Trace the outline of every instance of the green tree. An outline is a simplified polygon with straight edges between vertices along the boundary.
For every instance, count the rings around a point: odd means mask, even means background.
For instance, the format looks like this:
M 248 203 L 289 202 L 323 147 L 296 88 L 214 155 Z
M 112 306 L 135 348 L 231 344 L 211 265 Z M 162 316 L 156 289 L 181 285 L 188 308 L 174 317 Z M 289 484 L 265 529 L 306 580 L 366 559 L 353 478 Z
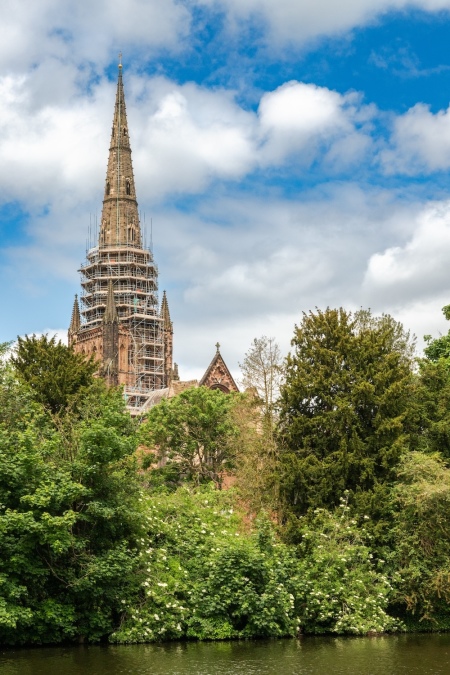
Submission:
M 99 368 L 92 356 L 88 359 L 83 355 L 75 353 L 73 349 L 56 340 L 56 335 L 49 339 L 47 335 L 38 336 L 32 335 L 24 338 L 18 337 L 17 343 L 11 361 L 20 379 L 30 387 L 34 397 L 54 414 L 58 414 L 76 403 L 76 397 L 92 384 L 94 372 Z
M 350 504 L 362 513 L 368 513 L 376 519 L 381 516 L 387 492 L 386 485 L 395 478 L 395 468 L 408 442 L 408 419 L 412 388 L 413 344 L 401 325 L 389 316 L 373 317 L 367 310 L 352 314 L 342 309 L 329 309 L 303 315 L 302 323 L 296 328 L 292 342 L 293 351 L 287 358 L 286 381 L 282 390 L 279 435 L 281 472 L 281 493 L 285 513 L 301 515 L 315 508 L 336 508 L 341 495 L 348 490 Z
M 0 398 L 7 408 L 0 410 L 0 583 L 0 642 L 4 644 L 45 643 L 73 640 L 96 641 L 112 632 L 120 622 L 125 600 L 136 588 L 136 548 L 142 520 L 133 454 L 136 444 L 134 425 L 126 411 L 119 391 L 99 389 L 86 408 L 81 407 L 75 420 L 61 433 L 48 411 L 35 400 L 31 390 L 15 378 L 8 364 L 0 369 Z
M 393 609 L 410 625 L 416 629 L 450 629 L 450 470 L 438 453 L 411 452 L 404 457 L 398 469 L 399 480 L 393 492 L 393 508 L 395 515 L 393 522 L 394 550 L 391 563 L 396 572 L 396 589 Z
M 277 467 L 278 455 L 275 432 L 278 415 L 278 401 L 284 370 L 280 349 L 274 338 L 262 337 L 253 339 L 251 348 L 247 351 L 240 366 L 243 375 L 242 383 L 246 390 L 246 396 L 237 412 L 237 419 L 240 430 L 240 448 L 236 458 L 236 480 L 240 493 L 250 509 L 257 513 L 263 508 L 273 510 L 277 501 L 278 493 Z
M 431 361 L 436 362 L 443 358 L 448 364 L 450 361 L 450 330 L 446 335 L 442 335 L 438 338 L 433 339 L 431 335 L 424 336 L 427 346 L 424 350 L 425 356 Z M 450 305 L 446 305 L 442 309 L 443 314 L 447 320 L 450 320 Z
M 415 387 L 415 420 L 416 432 L 412 440 L 412 449 L 421 450 L 425 452 L 440 452 L 446 460 L 450 460 L 450 372 L 447 361 L 443 358 L 439 358 L 436 362 L 424 359 L 419 360 L 419 372 L 416 378 Z
M 181 476 L 198 484 L 204 482 L 213 481 L 220 485 L 222 480 L 222 472 L 233 467 L 238 429 L 231 412 L 241 396 L 237 394 L 225 394 L 218 390 L 211 390 L 205 387 L 199 387 L 186 390 L 172 399 L 165 399 L 150 410 L 146 422 L 141 426 L 140 435 L 141 443 L 154 450 L 156 457 L 167 467 L 175 471 Z

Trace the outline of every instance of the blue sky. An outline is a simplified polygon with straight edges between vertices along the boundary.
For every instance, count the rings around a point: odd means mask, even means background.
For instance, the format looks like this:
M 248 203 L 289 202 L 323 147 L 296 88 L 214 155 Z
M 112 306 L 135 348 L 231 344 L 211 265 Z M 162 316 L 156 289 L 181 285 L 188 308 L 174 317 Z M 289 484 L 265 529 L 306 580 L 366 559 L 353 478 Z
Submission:
M 300 313 L 318 306 L 371 307 L 375 313 L 389 312 L 419 337 L 448 329 L 439 309 L 450 301 L 450 54 L 448 47 L 450 0 L 342 0 L 338 6 L 330 0 L 181 0 L 77 1 L 15 0 L 3 14 L 0 87 L 0 274 L 2 285 L 0 340 L 13 340 L 17 334 L 66 331 L 74 295 L 79 289 L 77 269 L 84 258 L 89 224 L 100 216 L 117 73 L 117 52 L 123 51 L 124 78 L 138 200 L 148 233 L 152 221 L 154 252 L 160 275 L 160 291 L 167 289 L 175 333 L 175 356 L 183 378 L 200 377 L 213 355 L 216 341 L 234 373 L 255 336 L 276 336 L 285 353 Z

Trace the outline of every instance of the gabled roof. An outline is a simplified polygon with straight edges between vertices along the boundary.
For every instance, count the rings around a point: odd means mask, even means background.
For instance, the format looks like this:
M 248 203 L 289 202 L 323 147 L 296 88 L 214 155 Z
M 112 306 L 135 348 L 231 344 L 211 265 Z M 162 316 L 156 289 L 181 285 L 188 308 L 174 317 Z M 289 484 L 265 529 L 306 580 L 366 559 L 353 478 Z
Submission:
M 220 352 L 220 346 L 217 342 L 216 347 L 216 352 L 209 366 L 200 381 L 198 386 L 205 386 L 211 389 L 220 389 L 226 393 L 233 391 L 239 392 L 239 390 Z

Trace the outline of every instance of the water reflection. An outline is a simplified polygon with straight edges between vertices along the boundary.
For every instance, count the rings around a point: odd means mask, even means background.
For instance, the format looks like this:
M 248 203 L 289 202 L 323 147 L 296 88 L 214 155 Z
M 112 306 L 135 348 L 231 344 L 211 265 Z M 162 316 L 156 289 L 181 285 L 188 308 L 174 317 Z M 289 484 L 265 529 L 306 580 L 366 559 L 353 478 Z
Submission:
M 310 637 L 297 640 L 202 643 L 171 643 L 160 645 L 71 647 L 67 648 L 58 647 L 3 651 L 0 655 L 0 671 L 1 675 L 92 675 L 317 675 L 437 675 L 450 673 L 450 634 L 436 635 L 415 635 L 385 636 L 370 638 Z

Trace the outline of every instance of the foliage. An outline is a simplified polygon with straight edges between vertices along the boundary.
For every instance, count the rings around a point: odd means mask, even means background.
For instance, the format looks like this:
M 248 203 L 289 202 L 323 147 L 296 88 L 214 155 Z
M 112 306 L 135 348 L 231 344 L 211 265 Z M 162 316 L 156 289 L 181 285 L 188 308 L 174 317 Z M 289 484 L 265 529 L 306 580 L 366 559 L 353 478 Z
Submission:
M 302 323 L 296 328 L 292 342 L 294 350 L 287 358 L 286 381 L 282 391 L 279 436 L 282 478 L 280 488 L 285 512 L 301 515 L 314 508 L 335 508 L 341 494 L 348 490 L 349 502 L 356 510 L 379 519 L 382 515 L 389 484 L 395 477 L 395 468 L 408 442 L 408 416 L 413 381 L 412 368 L 413 346 L 403 327 L 389 316 L 374 317 L 367 311 L 359 311 L 353 315 L 345 310 L 329 309 L 303 315 Z
M 296 601 L 302 631 L 309 633 L 332 633 L 361 635 L 396 630 L 401 626 L 386 613 L 392 586 L 387 576 L 383 571 L 384 560 L 375 561 L 367 542 L 371 537 L 364 527 L 350 516 L 346 495 L 334 513 L 321 509 L 316 510 L 312 518 L 303 518 L 302 533 L 302 542 L 299 547 L 300 559 L 298 570 Z
M 416 421 L 415 419 L 416 432 L 411 445 L 412 449 L 421 450 L 425 452 L 440 452 L 445 458 L 450 459 L 450 371 L 445 360 L 440 358 L 437 362 L 421 359 L 419 363 L 419 375 L 416 379 L 414 400 Z
M 146 422 L 141 426 L 140 439 L 142 444 L 152 449 L 158 458 L 164 465 L 173 467 L 186 479 L 198 484 L 212 480 L 220 485 L 223 472 L 233 466 L 238 430 L 230 413 L 241 397 L 237 394 L 225 394 L 218 390 L 211 390 L 205 387 L 199 387 L 186 390 L 174 398 L 162 400 L 160 404 L 150 410 Z
M 236 487 L 248 510 L 256 515 L 263 510 L 275 511 L 278 503 L 278 449 L 274 437 L 267 430 L 261 418 L 260 400 L 250 392 L 246 393 L 232 410 L 233 420 L 238 430 L 237 443 L 237 449 L 233 473 Z
M 146 577 L 142 582 L 142 591 L 139 600 L 126 608 L 126 616 L 119 630 L 112 636 L 112 640 L 123 642 L 139 642 L 186 637 L 202 639 L 294 635 L 297 629 L 291 580 L 297 562 L 292 550 L 277 542 L 267 521 L 262 521 L 253 536 L 243 530 L 242 518 L 235 511 L 235 497 L 231 491 L 223 492 L 206 485 L 198 489 L 180 488 L 175 494 L 148 496 L 146 500 L 148 532 L 142 540 L 141 565 Z
M 74 353 L 73 349 L 56 341 L 56 335 L 49 339 L 47 335 L 18 337 L 16 348 L 11 360 L 20 379 L 29 386 L 36 400 L 41 403 L 55 415 L 66 409 L 70 403 L 74 404 L 76 395 L 82 395 L 84 391 L 92 382 L 92 375 L 97 370 L 98 366 L 92 357 L 88 359 L 83 355 Z
M 64 640 L 98 640 L 112 631 L 122 612 L 122 598 L 130 596 L 136 583 L 134 576 L 135 560 L 134 548 L 141 515 L 135 469 L 131 454 L 136 444 L 131 422 L 118 392 L 105 392 L 98 398 L 91 415 L 86 410 L 62 433 L 55 426 L 53 418 L 35 400 L 30 390 L 16 380 L 5 366 L 1 371 L 0 396 L 14 413 L 10 418 L 0 412 L 0 460 L 2 468 L 0 475 L 0 643 L 7 644 L 57 642 Z
M 428 346 L 424 350 L 425 355 L 431 362 L 436 362 L 442 359 L 448 363 L 450 358 L 450 331 L 445 335 L 441 335 L 439 338 L 433 339 L 431 335 L 424 336 L 424 339 Z M 443 314 L 447 320 L 450 320 L 450 305 L 446 305 L 442 309 Z
M 394 534 L 395 544 L 393 564 L 400 576 L 396 587 L 395 603 L 398 611 L 415 615 L 423 628 L 430 627 L 439 628 L 443 620 L 447 628 L 450 620 L 449 602 L 450 597 L 450 471 L 438 454 L 429 454 L 414 452 L 404 458 L 398 472 L 400 480 L 394 490 L 395 520 Z
M 243 375 L 243 384 L 245 388 L 256 391 L 261 403 L 264 423 L 268 432 L 272 433 L 275 416 L 275 411 L 283 378 L 283 362 L 279 346 L 273 337 L 262 336 L 253 340 L 252 346 L 246 353 L 242 364 L 239 364 Z
M 274 338 L 263 337 L 254 339 L 251 347 L 247 352 L 240 367 L 243 375 L 243 384 L 247 391 L 247 397 L 238 410 L 238 422 L 240 447 L 236 457 L 236 465 L 235 469 L 237 485 L 243 498 L 253 512 L 258 513 L 260 509 L 275 509 L 278 499 L 278 450 L 275 435 L 275 430 L 278 417 L 278 400 L 284 372 L 280 349 Z

